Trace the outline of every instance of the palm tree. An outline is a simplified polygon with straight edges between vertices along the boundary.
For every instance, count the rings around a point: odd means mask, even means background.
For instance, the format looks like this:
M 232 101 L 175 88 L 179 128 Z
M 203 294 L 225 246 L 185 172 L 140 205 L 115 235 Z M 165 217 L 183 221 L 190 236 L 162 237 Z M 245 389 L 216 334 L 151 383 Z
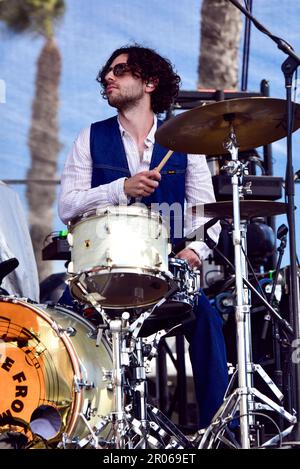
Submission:
M 58 126 L 57 120 L 59 99 L 58 90 L 61 71 L 61 55 L 54 38 L 54 27 L 57 20 L 62 17 L 65 9 L 64 0 L 0 0 L 0 20 L 4 21 L 8 28 L 16 33 L 30 32 L 44 37 L 45 41 L 38 59 L 35 86 L 35 95 L 32 108 L 32 117 L 28 140 L 31 156 L 31 167 L 28 172 L 27 176 L 29 180 L 27 187 L 27 195 L 29 207 L 29 221 L 32 240 L 37 262 L 40 281 L 52 272 L 49 263 L 42 262 L 41 253 L 45 237 L 52 231 L 53 219 L 53 211 L 52 207 L 56 197 L 56 185 L 42 184 L 30 181 L 38 179 L 55 179 L 59 149 Z
M 198 71 L 199 80 L 198 83 L 199 88 L 212 88 L 220 90 L 229 89 L 236 89 L 238 81 L 238 54 L 242 25 L 242 20 L 240 11 L 226 0 L 202 0 L 201 15 L 201 34 L 200 53 Z

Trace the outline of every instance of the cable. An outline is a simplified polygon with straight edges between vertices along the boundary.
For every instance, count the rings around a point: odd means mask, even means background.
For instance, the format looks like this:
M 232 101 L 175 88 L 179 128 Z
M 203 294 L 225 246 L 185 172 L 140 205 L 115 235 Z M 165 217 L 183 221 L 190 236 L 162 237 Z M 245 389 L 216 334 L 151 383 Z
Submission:
M 246 253 L 243 247 L 243 245 L 241 248 L 246 260 L 249 267 L 258 287 L 259 287 L 261 293 L 265 300 L 268 301 L 264 291 L 261 286 L 259 282 L 255 272 L 249 258 Z

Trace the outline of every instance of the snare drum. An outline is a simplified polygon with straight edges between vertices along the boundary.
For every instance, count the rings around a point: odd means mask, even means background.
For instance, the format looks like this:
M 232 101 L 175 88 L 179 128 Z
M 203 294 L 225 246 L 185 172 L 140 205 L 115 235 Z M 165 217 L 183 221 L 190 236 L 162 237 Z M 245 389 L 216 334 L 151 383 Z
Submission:
M 192 320 L 194 317 L 193 310 L 194 298 L 200 287 L 200 272 L 192 270 L 185 260 L 177 258 L 169 258 L 169 269 L 173 279 L 178 285 L 179 290 L 171 298 L 156 309 L 153 312 L 145 321 L 141 329 L 140 334 L 143 337 L 148 336 L 160 330 L 164 329 L 169 330 L 174 327 L 188 321 Z
M 189 265 L 186 260 L 178 258 L 169 258 L 169 268 L 172 275 L 173 280 L 177 281 L 180 292 L 188 297 L 193 296 L 200 288 L 200 272 L 197 270 L 193 270 Z
M 90 293 L 104 309 L 127 309 L 148 306 L 154 304 L 164 296 L 169 288 L 168 265 L 168 231 L 160 215 L 145 208 L 134 206 L 116 206 L 100 210 L 82 217 L 78 222 L 70 225 L 68 238 L 71 248 L 71 263 L 68 271 L 73 274 L 70 284 L 71 293 L 77 299 L 84 302 L 89 302 Z
M 97 348 L 95 342 L 96 328 L 87 321 L 75 313 L 62 307 L 51 308 L 44 305 L 35 305 L 26 301 L 2 297 L 0 303 L 0 425 L 20 431 L 24 431 L 31 441 L 36 433 L 48 440 L 50 445 L 55 446 L 61 441 L 63 435 L 68 439 L 79 441 L 90 434 L 87 424 L 92 427 L 112 410 L 112 394 L 106 379 L 107 372 L 113 368 L 110 348 L 104 339 Z M 102 436 L 107 436 L 103 431 Z

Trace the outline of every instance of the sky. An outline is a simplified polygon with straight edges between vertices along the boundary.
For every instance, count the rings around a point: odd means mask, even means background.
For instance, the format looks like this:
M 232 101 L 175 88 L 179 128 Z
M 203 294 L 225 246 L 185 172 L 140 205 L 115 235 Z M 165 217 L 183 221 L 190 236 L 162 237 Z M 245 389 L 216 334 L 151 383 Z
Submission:
M 101 98 L 98 85 L 95 79 L 99 69 L 114 49 L 128 43 L 136 42 L 153 48 L 171 60 L 182 79 L 182 90 L 195 90 L 197 82 L 197 68 L 200 37 L 200 16 L 201 0 L 182 0 L 178 2 L 171 0 L 150 0 L 146 2 L 139 0 L 66 0 L 66 13 L 57 28 L 56 37 L 62 56 L 62 74 L 60 88 L 60 99 L 59 122 L 61 148 L 58 165 L 57 178 L 61 173 L 64 161 L 78 132 L 92 122 L 109 117 L 115 113 Z M 0 179 L 24 179 L 30 164 L 30 157 L 27 143 L 37 59 L 43 44 L 43 39 L 34 36 L 8 34 L 4 27 L 0 26 Z M 251 35 L 248 91 L 259 91 L 261 79 L 270 80 L 271 97 L 285 98 L 284 78 L 281 70 L 281 64 L 286 58 L 273 41 L 252 26 Z M 253 14 L 267 29 L 291 43 L 300 56 L 300 2 L 296 0 L 253 0 Z M 274 175 L 284 176 L 286 161 L 286 144 L 284 139 L 273 144 Z M 300 130 L 293 135 L 293 158 L 295 172 L 300 168 Z M 24 186 L 14 184 L 13 188 L 19 193 L 26 211 L 27 205 Z M 53 229 L 58 230 L 64 227 L 57 215 L 55 206 L 55 220 Z M 300 204 L 300 184 L 296 184 L 296 206 Z M 6 87 L 5 103 L 1 97 L 4 82 Z M 285 216 L 277 217 L 277 224 L 286 222 Z M 300 88 L 295 99 L 300 103 Z M 297 213 L 297 226 L 300 219 Z M 290 263 L 285 256 L 285 263 Z

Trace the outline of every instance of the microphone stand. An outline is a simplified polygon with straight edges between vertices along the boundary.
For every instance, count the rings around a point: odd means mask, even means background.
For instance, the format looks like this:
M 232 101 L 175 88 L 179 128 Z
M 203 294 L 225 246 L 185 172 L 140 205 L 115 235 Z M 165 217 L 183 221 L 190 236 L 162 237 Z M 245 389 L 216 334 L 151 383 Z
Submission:
M 287 105 L 287 157 L 285 194 L 287 199 L 287 213 L 289 228 L 290 271 L 290 279 L 291 287 L 290 291 L 293 322 L 293 326 L 295 333 L 295 343 L 299 343 L 300 339 L 299 295 L 299 287 L 297 273 L 297 260 L 295 230 L 295 216 L 294 212 L 295 208 L 294 200 L 295 196 L 294 175 L 292 156 L 293 109 L 292 96 L 292 81 L 293 75 L 300 63 L 300 57 L 296 55 L 292 47 L 285 41 L 269 32 L 252 14 L 240 4 L 238 0 L 228 0 L 236 7 L 248 18 L 249 18 L 260 31 L 268 36 L 276 43 L 278 48 L 284 52 L 288 57 L 283 63 L 281 68 L 285 78 L 286 97 Z M 294 368 L 295 400 L 294 405 L 297 415 L 297 422 L 294 427 L 293 434 L 294 440 L 300 442 L 300 360 L 293 362 Z

